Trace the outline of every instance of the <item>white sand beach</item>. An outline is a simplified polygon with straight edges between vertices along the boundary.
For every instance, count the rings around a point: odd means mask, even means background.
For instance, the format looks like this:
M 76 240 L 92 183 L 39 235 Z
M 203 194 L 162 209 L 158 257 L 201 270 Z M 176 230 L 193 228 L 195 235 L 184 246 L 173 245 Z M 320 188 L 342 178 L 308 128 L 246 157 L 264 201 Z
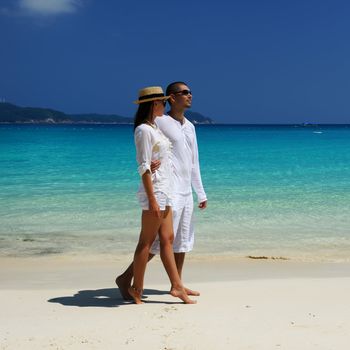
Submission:
M 0 349 L 173 349 L 319 349 L 346 349 L 350 341 L 350 265 L 339 263 L 305 263 L 290 261 L 237 259 L 233 260 L 188 260 L 184 278 L 187 286 L 199 290 L 201 294 L 196 305 L 184 305 L 167 293 L 169 285 L 159 260 L 151 262 L 147 271 L 145 288 L 146 304 L 138 305 L 124 302 L 114 284 L 114 276 L 126 266 L 127 261 L 98 258 L 79 260 L 75 258 L 52 257 L 48 258 L 2 258 L 0 266 L 1 289 L 0 338 Z

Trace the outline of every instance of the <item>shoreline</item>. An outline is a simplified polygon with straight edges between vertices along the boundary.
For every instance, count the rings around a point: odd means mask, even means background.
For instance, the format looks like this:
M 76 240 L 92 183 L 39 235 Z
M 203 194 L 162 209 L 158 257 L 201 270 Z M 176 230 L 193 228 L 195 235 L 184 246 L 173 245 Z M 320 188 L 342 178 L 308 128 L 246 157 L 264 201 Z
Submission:
M 282 261 L 296 263 L 345 264 L 350 264 L 350 255 L 343 253 L 338 255 L 326 254 L 322 251 L 311 253 L 309 252 L 302 254 L 295 252 L 282 252 L 285 254 L 279 254 L 274 250 L 269 251 L 267 250 L 248 252 L 241 254 L 234 254 L 227 252 L 218 253 L 200 252 L 196 251 L 186 254 L 186 261 L 193 262 L 219 262 L 224 261 L 230 263 L 248 261 Z M 30 261 L 32 260 L 49 261 L 106 261 L 127 262 L 133 259 L 134 246 L 126 251 L 120 252 L 116 251 L 112 253 L 111 251 L 101 252 L 85 251 L 57 252 L 47 253 L 47 252 L 32 254 L 20 254 L 16 255 L 12 253 L 0 255 L 0 262 L 13 261 Z
M 90 280 L 89 275 L 93 276 L 92 281 L 96 284 L 114 284 L 114 278 L 124 270 L 132 260 L 132 255 L 119 260 L 110 256 L 105 257 L 97 256 L 74 257 L 62 256 L 60 257 L 18 258 L 0 258 L 0 271 L 1 289 L 9 289 L 13 288 L 26 289 L 69 287 L 89 284 Z M 350 278 L 350 262 L 308 262 L 304 261 L 238 258 L 205 260 L 192 258 L 186 259 L 183 279 L 196 283 L 203 283 L 248 280 L 278 279 L 299 278 L 305 279 L 312 278 Z M 145 285 L 156 283 L 168 284 L 168 280 L 159 256 L 156 256 L 147 266 L 145 281 Z

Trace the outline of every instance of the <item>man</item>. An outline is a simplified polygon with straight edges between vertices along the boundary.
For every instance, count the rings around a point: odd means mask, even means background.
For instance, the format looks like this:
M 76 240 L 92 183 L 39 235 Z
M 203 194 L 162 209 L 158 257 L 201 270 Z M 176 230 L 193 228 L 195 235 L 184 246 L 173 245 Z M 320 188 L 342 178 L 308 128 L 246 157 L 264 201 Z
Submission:
M 184 114 L 187 109 L 191 107 L 192 101 L 192 93 L 188 86 L 183 82 L 174 82 L 169 85 L 166 90 L 166 95 L 171 97 L 168 100 L 170 107 L 168 114 L 156 119 L 155 122 L 162 132 L 168 137 L 172 144 L 172 159 L 174 170 L 174 174 L 173 219 L 174 237 L 173 248 L 177 269 L 180 277 L 182 280 L 182 272 L 186 253 L 192 250 L 194 241 L 193 212 L 193 204 L 192 187 L 195 191 L 199 202 L 198 207 L 204 210 L 207 206 L 207 198 L 202 184 L 199 165 L 197 139 L 194 126 L 190 121 L 185 118 Z M 116 282 L 124 299 L 129 299 L 128 291 L 133 275 L 133 264 L 131 264 L 125 272 L 116 278 Z M 151 249 L 150 259 L 159 252 L 159 240 L 157 239 L 154 243 Z M 188 295 L 198 296 L 199 292 L 186 288 L 185 289 Z M 156 170 L 160 164 L 159 160 L 152 162 L 152 172 Z

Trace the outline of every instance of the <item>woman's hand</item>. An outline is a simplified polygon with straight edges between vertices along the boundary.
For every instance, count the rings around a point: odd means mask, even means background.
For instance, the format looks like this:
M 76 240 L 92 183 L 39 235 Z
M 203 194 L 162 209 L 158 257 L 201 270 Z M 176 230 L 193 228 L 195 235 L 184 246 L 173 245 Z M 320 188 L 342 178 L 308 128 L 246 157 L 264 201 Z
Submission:
M 157 218 L 161 218 L 161 212 L 158 204 L 154 196 L 153 198 L 149 199 L 149 209 Z
M 160 218 L 161 216 L 160 208 L 156 199 L 153 192 L 153 186 L 151 178 L 151 174 L 149 170 L 148 170 L 142 175 L 142 179 L 149 203 L 149 209 L 155 217 Z

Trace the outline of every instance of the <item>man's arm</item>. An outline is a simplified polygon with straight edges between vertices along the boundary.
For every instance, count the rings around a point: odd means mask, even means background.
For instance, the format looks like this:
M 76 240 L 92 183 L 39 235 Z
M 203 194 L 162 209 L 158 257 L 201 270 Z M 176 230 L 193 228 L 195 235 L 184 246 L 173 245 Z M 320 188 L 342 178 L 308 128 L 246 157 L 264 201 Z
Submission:
M 201 209 L 205 209 L 207 206 L 207 197 L 202 183 L 199 162 L 198 146 L 197 142 L 196 133 L 193 125 L 194 141 L 192 147 L 192 152 L 193 156 L 192 163 L 192 167 L 191 180 L 192 186 L 196 192 L 199 204 L 198 207 Z
M 150 167 L 152 174 L 160 167 L 161 163 L 161 161 L 159 160 L 155 160 L 151 161 Z

